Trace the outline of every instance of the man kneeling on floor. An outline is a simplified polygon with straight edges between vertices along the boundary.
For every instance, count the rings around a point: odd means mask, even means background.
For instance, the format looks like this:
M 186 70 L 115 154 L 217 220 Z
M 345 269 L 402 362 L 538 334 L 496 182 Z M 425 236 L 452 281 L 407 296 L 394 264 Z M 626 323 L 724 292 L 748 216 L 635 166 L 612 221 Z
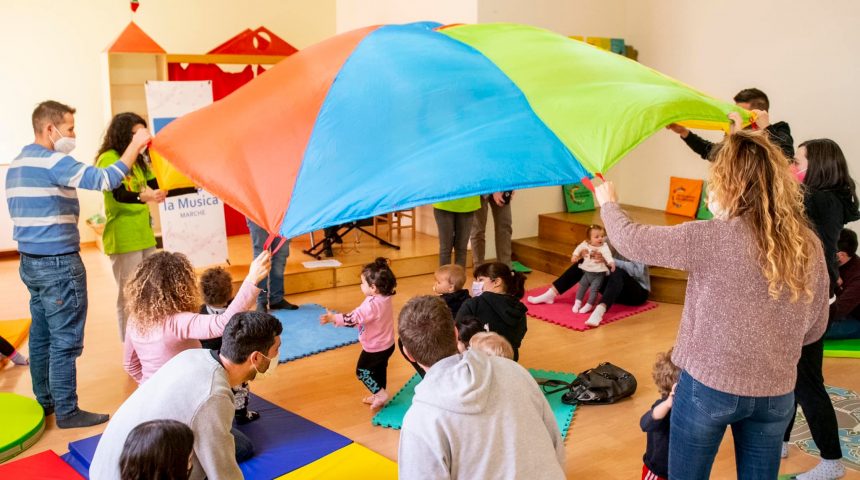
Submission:
M 406 356 L 426 370 L 426 376 L 416 388 L 412 405 L 405 417 L 401 431 L 398 460 L 400 479 L 442 478 L 459 479 L 500 478 L 564 479 L 564 445 L 553 413 L 547 401 L 529 372 L 513 361 L 471 350 L 459 355 L 457 345 L 457 333 L 449 309 L 443 300 L 435 296 L 422 296 L 411 299 L 403 308 L 399 317 L 399 332 Z
M 90 479 L 95 480 L 119 478 L 120 457 L 125 440 L 131 430 L 143 422 L 159 419 L 177 420 L 189 426 L 194 434 L 193 466 L 190 479 L 243 479 L 237 462 L 253 456 L 253 446 L 247 438 L 235 429 L 231 432 L 235 411 L 231 389 L 258 376 L 267 376 L 276 368 L 282 327 L 276 318 L 266 313 L 256 312 L 243 312 L 233 316 L 224 329 L 221 351 L 199 349 L 187 350 L 179 354 L 165 364 L 127 399 L 112 418 L 101 438 L 90 468 Z

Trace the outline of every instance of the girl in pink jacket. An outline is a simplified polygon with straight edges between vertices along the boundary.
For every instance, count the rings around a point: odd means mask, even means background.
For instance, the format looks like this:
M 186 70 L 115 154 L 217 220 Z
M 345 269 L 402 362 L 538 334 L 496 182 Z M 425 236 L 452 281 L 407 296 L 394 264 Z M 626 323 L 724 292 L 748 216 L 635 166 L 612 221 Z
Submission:
M 396 279 L 386 259 L 378 257 L 374 262 L 364 266 L 361 275 L 361 290 L 367 296 L 359 307 L 347 314 L 333 314 L 328 312 L 320 317 L 321 324 L 332 323 L 338 326 L 359 327 L 359 340 L 362 346 L 362 351 L 357 362 L 356 371 L 357 376 L 372 394 L 363 399 L 364 403 L 369 404 L 372 411 L 376 411 L 383 407 L 389 397 L 386 391 L 388 362 L 394 350 L 394 337 L 393 312 L 391 298 L 395 293 Z

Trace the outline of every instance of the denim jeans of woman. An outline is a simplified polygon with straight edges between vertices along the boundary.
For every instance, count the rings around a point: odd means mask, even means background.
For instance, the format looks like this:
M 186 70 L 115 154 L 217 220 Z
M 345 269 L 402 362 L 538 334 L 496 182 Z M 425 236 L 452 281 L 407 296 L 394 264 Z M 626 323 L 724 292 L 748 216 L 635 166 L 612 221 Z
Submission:
M 763 397 L 740 396 L 722 392 L 708 387 L 696 380 L 686 372 L 682 372 L 677 386 L 671 414 L 669 473 L 671 480 L 709 479 L 713 462 L 728 426 L 732 428 L 737 469 L 737 478 L 747 480 L 774 480 L 778 475 L 782 435 L 794 410 L 794 396 L 792 391 L 783 395 Z

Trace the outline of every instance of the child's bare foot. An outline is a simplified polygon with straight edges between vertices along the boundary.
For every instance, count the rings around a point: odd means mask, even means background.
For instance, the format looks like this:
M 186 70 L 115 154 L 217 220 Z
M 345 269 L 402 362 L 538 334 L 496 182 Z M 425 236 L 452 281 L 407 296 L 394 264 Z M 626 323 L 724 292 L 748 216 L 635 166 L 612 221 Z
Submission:
M 373 403 L 375 399 L 375 395 L 370 395 L 366 397 L 365 396 L 362 400 L 362 403 L 367 404 L 369 405 Z
M 385 404 L 389 398 L 388 394 L 385 389 L 382 389 L 374 395 L 374 399 L 370 406 L 371 411 L 376 412 L 380 410 Z

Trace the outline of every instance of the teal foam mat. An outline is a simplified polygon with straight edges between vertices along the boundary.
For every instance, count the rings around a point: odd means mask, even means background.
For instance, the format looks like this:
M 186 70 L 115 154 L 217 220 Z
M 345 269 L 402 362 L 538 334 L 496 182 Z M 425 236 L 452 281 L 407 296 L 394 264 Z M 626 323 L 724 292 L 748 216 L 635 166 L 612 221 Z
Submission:
M 373 425 L 396 429 L 400 429 L 406 413 L 411 405 L 415 387 L 421 380 L 420 376 L 416 374 L 399 390 L 383 409 L 378 412 L 372 419 Z M 565 391 L 561 391 L 546 396 L 558 424 L 562 437 L 566 437 L 576 406 L 565 404 L 560 400 Z M 532 376 L 536 378 L 560 380 L 569 383 L 575 379 L 577 375 L 570 373 L 532 369 L 528 369 Z

